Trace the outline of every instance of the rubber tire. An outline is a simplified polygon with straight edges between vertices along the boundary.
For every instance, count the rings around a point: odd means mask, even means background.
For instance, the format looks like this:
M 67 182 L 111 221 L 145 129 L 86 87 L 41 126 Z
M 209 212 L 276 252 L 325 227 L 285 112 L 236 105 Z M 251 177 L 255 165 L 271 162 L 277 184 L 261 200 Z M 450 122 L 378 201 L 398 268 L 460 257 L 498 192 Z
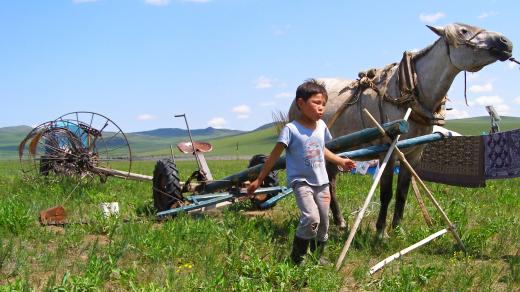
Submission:
M 279 186 L 279 182 L 278 171 L 272 171 L 267 175 L 262 183 L 261 187 L 270 187 Z M 257 154 L 252 157 L 249 161 L 248 169 L 249 168 L 265 162 L 267 160 L 267 156 L 263 154 Z
M 170 159 L 157 160 L 153 175 L 153 200 L 155 209 L 159 212 L 171 209 L 171 205 L 179 201 L 183 201 L 182 190 L 179 173 L 174 161 Z M 168 194 L 169 196 L 165 195 L 164 193 Z
M 279 186 L 279 182 L 278 171 L 271 171 L 265 178 L 262 183 L 263 184 L 259 187 L 270 187 Z M 265 162 L 267 160 L 267 156 L 263 154 L 257 154 L 252 157 L 249 161 L 248 168 L 252 167 Z M 253 204 L 256 209 L 260 209 L 260 205 L 264 202 L 274 196 L 274 194 L 270 194 L 263 200 L 262 200 L 256 198 L 252 198 L 251 200 Z M 275 206 L 277 204 L 273 204 L 270 208 Z

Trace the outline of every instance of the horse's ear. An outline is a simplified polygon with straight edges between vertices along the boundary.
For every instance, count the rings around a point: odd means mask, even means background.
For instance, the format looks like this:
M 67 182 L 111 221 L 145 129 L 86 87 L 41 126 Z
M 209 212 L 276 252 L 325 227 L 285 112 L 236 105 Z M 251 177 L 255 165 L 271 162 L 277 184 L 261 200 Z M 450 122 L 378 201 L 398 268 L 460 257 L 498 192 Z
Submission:
M 445 35 L 445 31 L 443 27 L 438 27 L 427 25 L 426 26 L 436 34 L 441 37 Z

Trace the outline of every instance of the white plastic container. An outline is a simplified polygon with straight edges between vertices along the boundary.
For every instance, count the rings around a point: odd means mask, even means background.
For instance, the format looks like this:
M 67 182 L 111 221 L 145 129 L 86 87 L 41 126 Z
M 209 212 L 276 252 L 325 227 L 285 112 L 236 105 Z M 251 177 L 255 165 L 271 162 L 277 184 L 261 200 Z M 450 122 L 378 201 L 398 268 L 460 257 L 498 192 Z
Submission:
M 114 215 L 117 216 L 119 215 L 119 207 L 118 202 L 108 202 L 106 203 L 100 203 L 100 207 L 102 211 L 103 216 L 106 218 Z

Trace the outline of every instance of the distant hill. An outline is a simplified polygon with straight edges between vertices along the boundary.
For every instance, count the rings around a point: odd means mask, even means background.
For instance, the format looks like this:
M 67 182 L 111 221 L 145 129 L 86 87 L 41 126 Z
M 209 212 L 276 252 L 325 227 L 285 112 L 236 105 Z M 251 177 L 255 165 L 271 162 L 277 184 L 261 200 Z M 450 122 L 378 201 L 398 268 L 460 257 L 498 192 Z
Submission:
M 491 125 L 490 121 L 490 117 L 486 116 L 480 116 L 482 117 L 477 117 L 461 119 L 457 119 L 447 120 L 445 127 L 452 130 L 460 133 L 464 135 L 480 135 L 483 133 L 488 133 L 490 129 Z M 498 123 L 501 131 L 506 131 L 520 128 L 520 117 L 513 117 L 503 116 Z
M 168 138 L 179 137 L 183 138 L 184 137 L 189 137 L 187 130 L 176 128 L 161 128 L 158 129 L 147 131 L 128 133 L 135 135 L 144 135 L 148 136 Z M 209 127 L 205 129 L 199 129 L 191 130 L 191 134 L 194 136 L 204 136 L 219 137 L 240 134 L 246 131 L 223 129 L 217 129 Z
M 19 144 L 32 129 L 32 127 L 26 126 L 16 126 L 12 127 L 6 127 L 0 128 L 0 158 L 17 157 L 17 149 Z

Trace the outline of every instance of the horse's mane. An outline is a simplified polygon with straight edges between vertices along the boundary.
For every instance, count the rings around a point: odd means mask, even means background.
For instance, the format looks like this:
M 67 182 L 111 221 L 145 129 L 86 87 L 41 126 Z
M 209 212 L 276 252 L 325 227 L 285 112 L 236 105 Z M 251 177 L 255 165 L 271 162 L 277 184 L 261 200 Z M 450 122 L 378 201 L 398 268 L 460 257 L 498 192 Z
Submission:
M 436 44 L 442 40 L 442 37 L 440 37 L 432 44 L 414 53 L 413 56 L 414 59 L 419 58 L 420 58 L 425 55 L 431 50 L 435 47 Z

